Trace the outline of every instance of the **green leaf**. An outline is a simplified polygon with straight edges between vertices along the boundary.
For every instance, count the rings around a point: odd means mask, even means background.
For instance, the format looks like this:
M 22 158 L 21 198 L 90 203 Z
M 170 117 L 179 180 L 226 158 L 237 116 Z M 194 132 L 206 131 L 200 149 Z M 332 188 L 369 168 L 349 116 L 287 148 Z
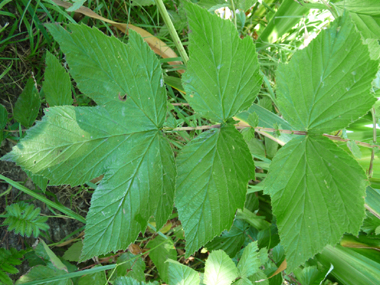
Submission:
M 46 244 L 41 238 L 40 243 L 42 244 L 45 251 L 48 256 L 50 261 L 54 267 L 55 267 L 59 270 L 62 270 L 68 272 L 67 268 L 62 262 L 54 253 Z
M 334 4 L 338 7 L 342 9 L 346 9 L 346 10 L 360 14 L 376 16 L 380 16 L 380 3 L 376 0 L 345 0 Z
M 219 250 L 211 253 L 206 261 L 205 268 L 203 283 L 207 285 L 230 285 L 232 281 L 238 277 L 238 271 L 234 263 L 228 256 L 228 255 L 221 250 Z
M 315 133 L 329 132 L 343 128 L 356 120 L 370 109 L 376 100 L 370 93 L 371 83 L 375 76 L 378 68 L 378 62 L 370 60 L 368 50 L 364 48 L 361 39 L 349 17 L 347 13 L 334 21 L 329 29 L 323 31 L 304 49 L 296 52 L 288 64 L 280 64 L 277 71 L 277 104 L 284 118 L 294 127 L 298 129 Z
M 164 225 L 172 211 L 174 191 L 175 167 L 172 149 L 161 131 L 166 115 L 166 92 L 162 82 L 162 73 L 159 61 L 153 52 L 137 33 L 130 31 L 128 46 L 113 37 L 108 37 L 96 29 L 91 29 L 83 25 L 69 25 L 70 33 L 58 26 L 48 25 L 49 30 L 60 44 L 70 66 L 70 71 L 82 92 L 94 99 L 100 105 L 95 107 L 58 106 L 47 109 L 44 117 L 11 152 L 1 159 L 12 160 L 33 173 L 49 178 L 52 185 L 62 184 L 81 185 L 104 173 L 104 177 L 92 196 L 91 207 L 87 215 L 84 243 L 81 261 L 103 254 L 127 248 L 130 243 L 134 242 L 139 233 L 145 231 L 148 219 L 154 215 L 158 229 Z
M 76 10 L 80 8 L 86 1 L 87 0 L 72 0 L 73 4 L 72 6 L 66 9 L 67 11 L 71 12 Z
M 300 268 L 294 269 L 294 273 L 296 277 L 298 281 L 299 279 L 300 284 L 305 285 L 320 285 L 325 278 L 325 276 L 327 272 L 323 272 L 319 270 L 316 266 L 309 266 L 302 269 Z
M 236 255 L 243 245 L 246 237 L 245 232 L 248 228 L 248 224 L 241 220 L 236 219 L 233 224 L 229 231 L 224 231 L 221 236 L 216 237 L 211 241 L 205 245 L 208 251 L 212 251 L 214 250 L 221 249 L 228 255 L 232 258 Z
M 44 266 L 39 265 L 34 267 L 28 272 L 28 273 L 22 276 L 21 277 L 16 283 L 16 285 L 28 283 L 29 282 L 41 280 L 49 278 L 56 276 L 61 276 L 67 274 L 67 272 L 60 270 L 55 269 Z M 46 284 L 53 285 L 71 285 L 73 284 L 71 280 L 69 279 L 63 279 L 65 280 L 60 280 L 47 283 Z M 45 284 L 45 283 L 42 282 L 42 284 Z
M 116 272 L 117 276 L 129 276 L 139 281 L 145 281 L 145 275 L 144 273 L 146 265 L 141 256 L 137 256 L 131 253 L 132 252 L 128 252 L 123 254 L 117 259 L 117 264 L 119 264 L 120 265 L 116 268 Z
M 58 60 L 47 50 L 46 57 L 46 62 L 45 79 L 43 83 L 43 91 L 45 95 L 47 103 L 51 106 L 72 105 L 73 102 L 71 90 L 71 83 L 69 74 L 65 70 Z
M 232 126 L 224 126 L 219 129 L 214 129 L 203 133 L 193 140 L 182 149 L 176 160 L 178 176 L 176 182 L 176 198 L 175 202 L 186 237 L 186 253 L 187 257 L 225 230 L 229 230 L 231 226 L 237 209 L 244 206 L 248 180 L 254 178 L 254 163 L 241 134 Z
M 128 46 L 123 43 L 115 37 L 108 37 L 96 28 L 92 29 L 84 25 L 77 25 L 71 24 L 66 27 L 73 32 L 69 33 L 61 27 L 54 24 L 45 25 L 59 45 L 70 67 L 70 73 L 75 80 L 79 89 L 98 104 L 103 106 L 108 110 L 112 109 L 116 102 L 118 106 L 124 106 L 128 116 L 139 117 L 139 121 L 129 120 L 134 123 L 128 127 L 132 128 L 135 124 L 147 129 L 158 128 L 162 126 L 166 116 L 166 90 L 162 83 L 163 79 L 160 63 L 155 54 L 136 32 L 131 31 Z M 132 99 L 133 103 L 129 102 L 128 98 Z
M 248 279 L 253 283 L 251 284 L 260 285 L 268 285 L 270 284 L 268 278 L 265 273 L 261 270 L 259 270 Z
M 370 285 L 374 284 L 374 280 L 380 280 L 380 265 L 378 261 L 378 252 L 370 249 L 364 249 L 358 250 L 356 249 L 343 247 L 339 245 L 334 247 L 329 245 L 323 250 L 324 251 L 316 256 L 317 261 L 321 263 L 326 267 L 329 268 L 331 264 L 335 267 L 330 273 L 339 281 L 339 284 L 355 285 L 357 284 Z
M 0 131 L 2 131 L 5 127 L 8 121 L 8 113 L 6 109 L 3 105 L 0 104 Z
M 6 211 L 6 218 L 3 224 L 8 226 L 8 231 L 14 230 L 15 233 L 20 235 L 29 237 L 33 234 L 34 237 L 37 238 L 41 231 L 45 231 L 50 228 L 46 223 L 48 218 L 39 215 L 40 211 L 40 208 L 36 208 L 32 205 L 23 202 L 19 202 L 7 206 Z
M 248 115 L 247 121 L 249 125 L 253 128 L 256 128 L 257 127 L 259 123 L 259 119 L 258 115 L 254 112 Z
M 259 73 L 259 66 L 255 49 L 252 39 L 248 37 L 241 39 L 233 24 L 229 21 L 223 20 L 216 15 L 211 14 L 194 4 L 186 1 L 185 6 L 190 25 L 189 46 L 190 60 L 188 61 L 187 70 L 183 77 L 182 81 L 187 94 L 186 98 L 195 111 L 199 113 L 203 116 L 217 122 L 223 122 L 235 115 L 237 113 L 246 109 L 251 106 L 261 86 L 262 79 Z
M 347 142 L 347 145 L 350 150 L 354 156 L 355 157 L 359 159 L 362 157 L 360 149 L 354 140 L 351 140 Z
M 178 262 L 174 260 L 167 260 L 169 266 L 168 270 L 169 278 L 168 284 L 171 285 L 198 285 L 200 284 L 200 280 L 199 273 L 194 270 L 193 269 Z
M 357 234 L 359 230 L 365 215 L 364 206 L 365 189 L 367 184 L 365 173 L 356 161 L 327 138 L 306 136 L 293 139 L 278 151 L 270 166 L 269 173 L 265 185 L 265 192 L 271 194 L 273 211 L 276 217 L 282 246 L 284 247 L 288 264 L 288 269 L 291 271 L 319 252 L 328 244 L 336 244 L 345 232 Z
M 40 97 L 38 91 L 35 86 L 33 78 L 30 77 L 27 82 L 25 87 L 23 91 L 16 102 L 14 108 L 14 117 L 16 121 L 17 121 L 27 128 L 32 126 L 37 117 L 39 111 L 40 105 Z
M 257 245 L 257 241 L 248 244 L 245 248 L 237 266 L 239 272 L 239 276 L 245 278 L 247 278 L 251 276 L 257 272 L 261 264 L 260 263 L 258 249 Z
M 149 252 L 149 256 L 158 270 L 159 274 L 161 278 L 164 282 L 168 283 L 169 277 L 169 263 L 165 262 L 169 259 L 176 260 L 177 256 L 177 252 L 172 243 L 169 239 L 165 239 L 160 236 L 156 236 L 153 240 L 149 241 L 146 247 L 153 249 Z
M 7 285 L 11 285 L 13 284 L 12 279 L 11 280 L 7 274 L 7 273 L 14 274 L 19 272 L 17 268 L 14 266 L 19 265 L 22 263 L 20 259 L 25 253 L 25 251 L 18 251 L 14 248 L 9 249 L 11 250 L 7 250 L 4 248 L 0 248 L 0 282 L 1 282 Z
M 69 249 L 64 253 L 63 258 L 66 260 L 74 262 L 78 262 L 83 246 L 83 245 L 82 241 L 78 241 L 69 247 Z

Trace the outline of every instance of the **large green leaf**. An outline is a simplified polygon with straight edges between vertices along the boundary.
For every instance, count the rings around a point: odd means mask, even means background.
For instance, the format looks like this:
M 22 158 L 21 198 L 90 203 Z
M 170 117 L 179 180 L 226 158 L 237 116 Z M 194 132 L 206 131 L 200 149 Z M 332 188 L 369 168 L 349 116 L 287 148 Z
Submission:
M 359 34 L 347 14 L 333 22 L 330 28 L 321 32 L 306 48 L 294 54 L 289 64 L 280 64 L 277 73 L 277 86 L 278 106 L 285 119 L 294 127 L 300 130 L 311 131 L 315 133 L 329 132 L 343 128 L 357 119 L 368 111 L 376 100 L 370 93 L 371 83 L 377 71 L 378 62 L 370 60 L 368 51 L 363 45 Z
M 276 217 L 282 246 L 284 247 L 288 264 L 288 269 L 292 270 L 320 251 L 328 244 L 336 244 L 345 232 L 357 234 L 365 216 L 364 205 L 365 188 L 367 184 L 365 172 L 354 159 L 328 139 L 324 137 L 315 137 L 307 136 L 295 138 L 279 150 L 270 167 L 268 177 L 266 178 L 265 191 L 271 195 L 272 200 L 273 212 Z
M 91 96 L 101 106 L 91 107 L 77 107 L 67 106 L 53 107 L 46 110 L 46 115 L 8 155 L 1 159 L 13 160 L 34 174 L 42 175 L 50 179 L 51 184 L 65 184 L 78 185 L 104 174 L 104 178 L 93 194 L 90 209 L 87 216 L 82 261 L 98 255 L 127 248 L 129 244 L 135 240 L 140 231 L 145 231 L 149 217 L 155 216 L 158 229 L 164 224 L 172 210 L 174 192 L 175 168 L 173 154 L 170 146 L 160 130 L 165 119 L 166 103 L 165 87 L 161 84 L 162 74 L 158 59 L 143 40 L 137 33 L 130 31 L 128 45 L 125 45 L 115 38 L 106 36 L 98 30 L 79 25 L 69 25 L 72 34 L 57 26 L 50 25 L 49 29 L 62 46 L 72 73 L 82 91 Z
M 168 275 L 169 273 L 169 280 L 168 284 L 171 285 L 199 285 L 200 283 L 199 273 L 195 271 L 195 270 L 176 261 L 172 260 L 168 260 L 169 268 Z
M 47 50 L 46 57 L 46 63 L 47 67 L 45 71 L 45 79 L 43 83 L 43 89 L 46 99 L 47 103 L 51 106 L 72 105 L 73 102 L 71 90 L 71 83 L 69 74 L 65 70 L 58 60 Z
M 102 105 L 107 109 L 111 106 L 110 102 L 118 102 L 130 97 L 140 111 L 152 125 L 157 127 L 162 126 L 166 115 L 166 93 L 163 83 L 163 78 L 159 61 L 147 44 L 131 30 L 130 35 L 131 39 L 127 46 L 114 37 L 108 37 L 96 28 L 92 29 L 84 25 L 67 25 L 73 33 L 69 33 L 59 26 L 52 24 L 46 26 L 60 46 L 70 67 L 70 73 L 83 93 L 92 98 L 98 105 Z M 137 111 L 126 109 L 129 116 Z M 142 127 L 148 123 L 138 122 Z
M 205 268 L 203 283 L 207 285 L 230 285 L 232 281 L 238 277 L 238 271 L 234 263 L 228 256 L 228 255 L 221 250 L 219 250 L 211 253 L 206 261 Z
M 259 73 L 259 67 L 255 47 L 251 38 L 247 37 L 241 40 L 238 33 L 233 24 L 229 21 L 220 19 L 217 15 L 214 15 L 196 5 L 186 2 L 185 5 L 191 31 L 189 38 L 189 47 L 190 59 L 187 66 L 187 70 L 182 81 L 187 94 L 186 98 L 192 107 L 203 116 L 217 122 L 223 122 L 237 113 L 246 109 L 251 106 L 261 86 L 262 79 Z
M 224 126 L 220 129 L 214 129 L 203 133 L 183 148 L 176 160 L 178 174 L 176 182 L 177 189 L 175 203 L 186 235 L 186 256 L 190 256 L 194 252 L 224 230 L 229 230 L 232 224 L 236 210 L 243 207 L 247 190 L 247 181 L 254 178 L 254 163 L 241 134 L 232 126 Z

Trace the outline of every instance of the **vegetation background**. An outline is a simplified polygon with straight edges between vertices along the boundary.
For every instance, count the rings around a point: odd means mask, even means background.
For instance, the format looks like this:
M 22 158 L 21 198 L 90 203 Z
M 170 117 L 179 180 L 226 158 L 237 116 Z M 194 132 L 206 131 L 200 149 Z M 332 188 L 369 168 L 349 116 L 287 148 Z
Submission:
M 380 191 L 380 163 L 376 149 L 351 142 L 357 140 L 364 143 L 376 144 L 377 103 L 372 111 L 346 129 L 334 134 L 342 139 L 338 144 L 355 158 L 367 172 L 374 190 L 366 195 L 372 199 L 359 238 L 344 236 L 339 250 L 333 248 L 294 272 L 287 272 L 284 252 L 280 245 L 269 196 L 262 193 L 260 182 L 266 178 L 270 162 L 282 145 L 271 130 L 264 130 L 255 132 L 249 127 L 241 130 L 256 161 L 256 181 L 250 184 L 245 213 L 241 212 L 232 229 L 189 258 L 185 258 L 183 231 L 175 210 L 163 229 L 156 229 L 153 220 L 146 232 L 124 252 L 106 255 L 84 263 L 78 263 L 84 224 L 66 213 L 57 211 L 64 206 L 84 218 L 90 207 L 91 195 L 102 177 L 76 187 L 48 185 L 48 181 L 36 177 L 10 162 L 0 161 L 0 174 L 9 179 L 0 182 L 0 207 L 3 224 L 0 233 L 0 281 L 7 284 L 17 280 L 34 266 L 50 266 L 49 264 L 62 264 L 69 275 L 41 272 L 27 281 L 49 279 L 55 274 L 63 278 L 47 284 L 90 284 L 91 278 L 100 284 L 115 284 L 116 277 L 129 276 L 143 282 L 168 283 L 170 272 L 166 259 L 170 258 L 203 273 L 206 261 L 212 250 L 222 249 L 237 263 L 245 246 L 257 240 L 262 276 L 258 272 L 255 281 L 263 284 L 378 284 L 380 277 L 380 215 Z M 188 126 L 190 130 L 172 134 L 169 138 L 176 155 L 184 145 L 203 131 L 196 129 L 209 123 L 187 105 L 179 79 L 183 72 L 181 53 L 173 42 L 170 32 L 153 0 L 116 0 L 74 1 L 75 10 L 83 5 L 90 10 L 68 11 L 67 3 L 56 0 L 0 0 L 0 104 L 5 108 L 0 108 L 0 157 L 11 151 L 12 147 L 25 136 L 25 130 L 41 119 L 48 104 L 44 91 L 48 57 L 55 57 L 63 68 L 68 69 L 64 54 L 44 25 L 48 23 L 78 23 L 97 28 L 107 35 L 113 35 L 123 42 L 129 42 L 123 24 L 135 26 L 152 35 L 152 40 L 161 40 L 174 51 L 161 52 L 160 57 L 167 87 L 170 112 L 166 123 L 168 127 Z M 201 0 L 196 4 L 233 22 L 241 38 L 250 37 L 255 41 L 259 57 L 260 71 L 264 80 L 255 104 L 277 115 L 278 109 L 275 103 L 276 80 L 275 73 L 279 62 L 287 62 L 296 51 L 305 47 L 324 29 L 328 27 L 336 15 L 336 3 L 342 1 L 245 0 L 235 1 Z M 164 3 L 182 43 L 187 50 L 189 28 L 183 4 L 178 0 L 168 0 Z M 70 79 L 73 106 L 95 106 L 94 102 L 80 92 L 74 81 Z M 373 13 L 372 31 L 380 31 L 380 8 Z M 30 196 L 25 188 L 45 197 L 45 200 Z M 164 246 L 168 237 L 176 249 Z M 380 86 L 378 77 L 374 84 L 374 93 Z M 352 250 L 357 247 L 364 248 L 369 251 Z M 80 270 L 89 270 L 84 277 Z M 21 277 L 17 284 L 25 284 Z M 368 280 L 363 276 L 371 274 Z

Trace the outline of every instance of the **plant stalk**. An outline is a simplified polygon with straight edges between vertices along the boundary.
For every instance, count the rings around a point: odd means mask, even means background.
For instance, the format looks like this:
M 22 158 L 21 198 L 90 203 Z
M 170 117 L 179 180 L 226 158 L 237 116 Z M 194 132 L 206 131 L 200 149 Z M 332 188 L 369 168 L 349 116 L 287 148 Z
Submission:
M 189 59 L 187 54 L 181 41 L 172 22 L 168 13 L 162 0 L 155 0 L 155 2 L 162 17 L 176 46 L 179 52 L 184 63 L 186 64 Z
M 309 134 L 305 131 L 286 130 L 273 128 L 255 127 L 255 131 L 277 142 L 281 145 L 285 145 L 285 143 L 271 135 L 265 132 L 278 132 L 287 134 L 300 135 L 305 135 Z M 206 130 L 216 128 L 221 128 L 222 124 L 215 124 L 217 125 L 212 125 L 192 127 L 188 127 L 168 128 L 163 128 L 163 130 L 172 131 L 183 131 L 202 130 Z M 355 143 L 361 146 L 374 149 L 376 148 L 380 149 L 380 145 L 376 145 L 376 138 L 374 138 L 374 144 L 367 143 L 359 141 L 355 141 Z M 352 139 L 345 139 L 338 136 L 331 135 L 327 134 L 323 134 L 323 136 L 335 141 L 347 142 Z M 238 129 L 242 129 L 250 126 L 234 126 Z M 374 137 L 376 134 L 376 128 L 374 131 Z M 373 158 L 372 163 L 373 165 Z
M 237 23 L 236 14 L 236 10 L 234 0 L 230 0 L 231 4 L 232 11 L 233 13 L 234 21 L 235 29 L 237 29 Z
M 373 144 L 375 145 L 377 141 L 376 136 L 377 138 L 377 128 L 376 117 L 375 108 L 372 108 L 372 112 L 373 126 Z M 369 166 L 368 177 L 371 178 L 373 174 L 373 165 L 375 154 L 375 150 L 373 147 L 371 154 L 370 164 Z

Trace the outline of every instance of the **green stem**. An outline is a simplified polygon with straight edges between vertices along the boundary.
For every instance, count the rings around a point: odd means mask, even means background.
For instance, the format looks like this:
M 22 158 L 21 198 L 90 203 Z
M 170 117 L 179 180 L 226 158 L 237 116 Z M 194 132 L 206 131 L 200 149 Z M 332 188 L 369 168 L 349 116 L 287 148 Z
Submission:
M 376 145 L 377 139 L 377 124 L 376 119 L 375 108 L 372 108 L 372 112 L 373 126 L 373 144 Z M 371 178 L 373 174 L 373 165 L 375 154 L 375 150 L 373 147 L 371 154 L 371 158 L 369 168 L 369 175 L 368 173 L 369 178 Z
M 234 19 L 234 23 L 236 30 L 237 28 L 237 23 L 236 14 L 236 10 L 234 2 L 234 0 L 229 1 L 231 2 L 231 5 Z
M 186 64 L 189 59 L 187 54 L 178 35 L 174 26 L 166 9 L 162 0 L 155 0 L 155 2 L 162 17 L 165 23 L 174 42 L 185 64 Z
M 18 189 L 26 194 L 31 196 L 50 206 L 75 219 L 83 223 L 86 223 L 86 219 L 74 212 L 68 208 L 57 204 L 43 196 L 38 194 L 22 185 L 0 174 L 0 179 L 4 180 L 5 181 L 14 187 Z

